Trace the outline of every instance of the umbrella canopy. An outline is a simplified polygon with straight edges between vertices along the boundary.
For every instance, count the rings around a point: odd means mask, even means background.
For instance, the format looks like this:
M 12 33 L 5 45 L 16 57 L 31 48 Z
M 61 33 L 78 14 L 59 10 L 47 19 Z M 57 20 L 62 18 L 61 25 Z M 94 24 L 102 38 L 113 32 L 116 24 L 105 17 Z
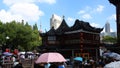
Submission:
M 25 52 L 19 52 L 18 55 L 23 54 L 25 54 Z
M 75 57 L 74 60 L 79 61 L 83 61 L 83 58 L 81 57 Z
M 66 62 L 66 60 L 60 53 L 56 53 L 52 52 L 53 53 L 45 53 L 41 54 L 37 60 L 36 59 L 36 63 L 43 63 L 56 62 Z
M 117 60 L 120 60 L 120 55 L 117 53 L 112 52 L 110 53 L 104 53 L 103 56 L 109 57 L 113 58 Z
M 120 61 L 115 61 L 113 62 L 112 62 L 108 64 L 105 65 L 104 68 L 120 68 Z
M 8 56 L 14 55 L 12 53 L 8 52 L 4 52 L 3 55 Z

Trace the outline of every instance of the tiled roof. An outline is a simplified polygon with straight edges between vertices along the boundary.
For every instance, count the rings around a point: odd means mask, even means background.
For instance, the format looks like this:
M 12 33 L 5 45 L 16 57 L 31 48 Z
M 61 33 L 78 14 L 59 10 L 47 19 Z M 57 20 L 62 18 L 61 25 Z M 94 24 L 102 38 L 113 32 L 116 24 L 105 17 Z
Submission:
M 74 31 L 82 29 L 82 30 L 92 32 L 99 33 L 104 29 L 102 28 L 96 28 L 91 26 L 88 22 L 80 21 L 78 19 L 76 20 L 74 25 L 71 27 L 69 27 L 64 19 L 63 20 L 61 24 L 56 30 L 53 28 L 51 28 L 47 33 L 46 31 L 46 35 L 60 35 L 65 33 L 66 32 Z M 44 33 L 44 35 L 45 35 L 45 34 Z
M 55 32 L 58 34 L 62 34 L 67 31 L 69 30 L 67 29 L 70 29 L 68 25 L 67 25 L 65 20 L 63 18 L 63 20 L 61 24 L 58 28 L 58 30 L 57 28 Z

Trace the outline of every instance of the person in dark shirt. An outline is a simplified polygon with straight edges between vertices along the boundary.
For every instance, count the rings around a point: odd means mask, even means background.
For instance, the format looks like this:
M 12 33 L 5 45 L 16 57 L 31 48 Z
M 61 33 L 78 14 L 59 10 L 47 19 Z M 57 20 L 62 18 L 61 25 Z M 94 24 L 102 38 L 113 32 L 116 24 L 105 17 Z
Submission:
M 55 64 L 50 64 L 52 65 L 48 68 L 57 68 L 59 67 Z
M 38 64 L 34 63 L 34 68 L 43 68 L 45 67 L 41 64 Z

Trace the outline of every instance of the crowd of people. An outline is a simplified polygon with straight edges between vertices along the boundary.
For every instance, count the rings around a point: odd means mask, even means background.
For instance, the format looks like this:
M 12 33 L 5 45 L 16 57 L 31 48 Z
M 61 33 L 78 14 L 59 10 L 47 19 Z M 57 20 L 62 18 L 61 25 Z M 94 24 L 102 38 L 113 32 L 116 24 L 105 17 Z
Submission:
M 85 59 L 82 61 L 77 61 L 73 60 L 75 61 L 71 61 L 67 62 L 69 61 L 62 63 L 46 63 L 36 64 L 35 62 L 34 68 L 103 68 L 107 65 L 105 64 L 109 64 L 111 62 L 118 61 L 114 59 L 109 57 L 107 58 L 99 57 L 101 58 L 96 59 L 98 60 L 90 59 Z M 67 66 L 71 65 L 70 66 L 70 67 Z
M 35 68 L 66 68 L 66 67 L 65 63 L 61 62 L 62 63 L 46 63 L 36 64 L 35 62 L 34 67 Z
M 5 64 L 10 64 L 13 65 L 9 68 L 13 67 L 11 68 L 23 68 L 22 61 L 26 60 L 26 59 L 30 60 L 35 59 L 39 57 L 39 54 L 37 53 L 31 53 L 33 52 L 29 53 L 25 52 L 27 53 L 22 54 L 24 53 L 19 53 L 16 55 L 17 54 L 5 55 L 4 54 L 0 55 L 0 67 L 3 68 L 4 68 Z
M 4 64 L 7 63 L 12 63 L 12 68 L 23 68 L 23 65 L 21 61 L 27 59 L 28 59 L 32 60 L 33 58 L 34 62 L 33 67 L 36 68 L 67 68 L 69 64 L 71 67 L 72 68 L 106 68 L 106 65 L 112 62 L 116 62 L 120 60 L 116 60 L 115 58 L 109 57 L 108 55 L 104 55 L 107 57 L 103 57 L 105 56 L 96 59 L 96 60 L 91 58 L 87 59 L 85 58 L 84 57 L 82 61 L 78 61 L 71 59 L 70 60 L 70 61 L 59 63 L 61 62 L 57 63 L 44 63 L 36 64 L 34 59 L 36 59 L 41 55 L 38 53 L 32 53 L 28 52 L 30 53 L 24 52 L 24 54 L 22 53 L 17 54 L 19 55 L 15 55 L 13 54 L 9 56 L 1 55 L 0 56 L 0 64 L 1 68 L 3 68 Z

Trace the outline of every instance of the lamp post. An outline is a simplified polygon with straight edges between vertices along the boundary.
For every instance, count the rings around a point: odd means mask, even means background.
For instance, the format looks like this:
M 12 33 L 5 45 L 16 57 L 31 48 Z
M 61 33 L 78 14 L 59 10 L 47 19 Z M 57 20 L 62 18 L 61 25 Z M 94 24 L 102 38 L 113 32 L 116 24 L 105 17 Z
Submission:
M 8 36 L 6 36 L 7 41 L 9 39 L 11 38 Z
M 8 40 L 11 38 L 8 36 L 6 36 L 6 45 L 8 49 L 9 47 Z
M 5 41 L 1 41 L 1 46 L 2 44 L 1 48 L 2 52 L 6 51 L 6 48 L 9 48 L 8 43 L 8 39 L 10 39 L 9 35 L 8 37 L 7 35 L 5 38 Z

